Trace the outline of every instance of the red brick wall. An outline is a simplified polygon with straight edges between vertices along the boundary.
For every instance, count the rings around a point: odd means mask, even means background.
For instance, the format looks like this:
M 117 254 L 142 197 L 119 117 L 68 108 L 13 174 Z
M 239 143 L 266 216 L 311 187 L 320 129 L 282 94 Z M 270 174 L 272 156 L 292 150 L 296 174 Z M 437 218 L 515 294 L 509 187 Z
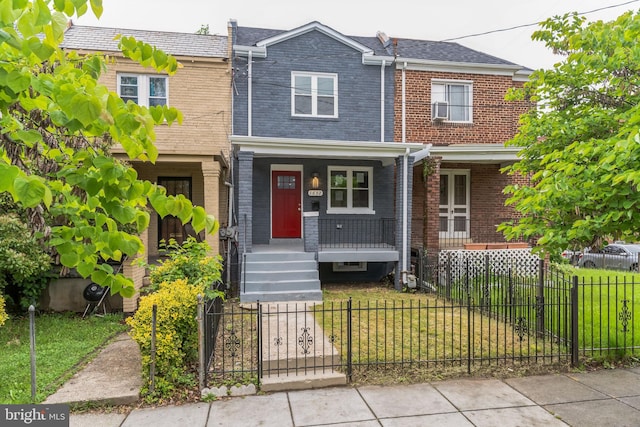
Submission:
M 510 87 L 522 87 L 522 82 L 513 82 L 512 77 L 471 74 L 413 71 L 407 69 L 405 86 L 406 100 L 406 142 L 421 142 L 439 144 L 502 143 L 512 138 L 517 130 L 519 116 L 530 106 L 526 102 L 508 102 L 503 99 Z M 431 121 L 431 83 L 433 79 L 473 81 L 473 123 L 467 124 L 436 122 Z M 395 103 L 394 136 L 397 141 L 402 141 L 402 71 L 397 71 L 395 77 Z
M 500 76 L 414 71 L 407 70 L 406 75 L 406 141 L 429 143 L 441 145 L 460 144 L 504 143 L 512 138 L 517 131 L 519 117 L 532 105 L 525 102 L 506 102 L 504 98 L 509 88 L 522 86 L 523 82 L 514 82 L 510 76 Z M 422 166 L 418 165 L 414 171 L 413 194 L 412 247 L 425 247 L 431 254 L 439 250 L 439 168 L 456 169 L 469 169 L 471 173 L 471 236 L 474 241 L 487 240 L 498 241 L 503 238 L 495 232 L 495 226 L 501 220 L 516 216 L 512 208 L 504 206 L 507 196 L 503 194 L 504 187 L 514 182 L 514 178 L 500 173 L 500 164 L 463 164 L 441 163 L 438 158 L 435 173 L 424 182 L 422 175 Z M 431 83 L 433 79 L 473 81 L 473 122 L 468 124 L 431 122 Z M 395 140 L 402 141 L 402 71 L 397 71 L 395 77 L 396 89 L 394 131 Z

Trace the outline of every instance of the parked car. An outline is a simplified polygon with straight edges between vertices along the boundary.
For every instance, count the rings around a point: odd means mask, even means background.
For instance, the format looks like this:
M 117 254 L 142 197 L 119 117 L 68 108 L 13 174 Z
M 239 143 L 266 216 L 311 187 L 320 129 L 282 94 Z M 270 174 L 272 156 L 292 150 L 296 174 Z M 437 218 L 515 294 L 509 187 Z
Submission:
M 568 249 L 566 249 L 561 253 L 561 257 L 568 260 L 571 265 L 576 266 L 578 265 L 579 260 L 582 253 L 581 251 L 576 251 Z
M 638 255 L 640 252 L 640 244 L 620 244 L 614 243 L 608 245 L 597 251 L 586 251 L 582 253 L 578 262 L 578 267 L 593 268 L 614 269 L 619 270 L 638 271 Z

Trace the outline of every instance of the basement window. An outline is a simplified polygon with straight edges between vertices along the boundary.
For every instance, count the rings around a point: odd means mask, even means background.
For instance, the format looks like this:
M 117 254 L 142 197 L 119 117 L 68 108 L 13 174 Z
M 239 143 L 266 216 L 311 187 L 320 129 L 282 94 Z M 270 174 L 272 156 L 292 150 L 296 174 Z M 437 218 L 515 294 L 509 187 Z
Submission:
M 333 272 L 362 272 L 367 271 L 367 262 L 333 262 Z

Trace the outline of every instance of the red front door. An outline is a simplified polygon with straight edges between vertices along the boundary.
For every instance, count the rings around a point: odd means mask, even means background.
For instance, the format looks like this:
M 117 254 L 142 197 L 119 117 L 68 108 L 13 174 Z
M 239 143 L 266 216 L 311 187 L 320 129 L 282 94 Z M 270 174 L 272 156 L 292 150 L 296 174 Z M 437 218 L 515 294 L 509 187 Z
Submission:
M 301 238 L 301 171 L 272 171 L 272 238 Z

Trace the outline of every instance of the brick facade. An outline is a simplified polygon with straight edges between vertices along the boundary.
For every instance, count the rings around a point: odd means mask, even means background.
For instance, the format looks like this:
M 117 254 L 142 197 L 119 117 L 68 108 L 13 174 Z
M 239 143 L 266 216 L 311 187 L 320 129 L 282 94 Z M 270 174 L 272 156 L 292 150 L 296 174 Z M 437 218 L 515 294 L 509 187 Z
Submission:
M 504 99 L 509 88 L 522 86 L 523 82 L 514 82 L 511 76 L 503 76 L 457 73 L 432 72 L 407 70 L 405 77 L 406 142 L 417 142 L 439 144 L 458 144 L 503 143 L 515 136 L 520 115 L 528 110 L 529 104 L 522 102 L 508 102 Z M 431 121 L 431 84 L 433 79 L 473 82 L 473 123 L 467 124 L 436 122 Z M 402 140 L 402 97 L 402 71 L 397 71 L 395 75 L 395 118 L 394 136 L 397 141 Z
M 231 125 L 230 76 L 228 62 L 221 58 L 177 58 L 183 65 L 176 74 L 168 77 L 168 104 L 180 110 L 183 115 L 183 124 L 161 125 L 155 126 L 156 144 L 159 154 L 156 164 L 135 161 L 131 162 L 141 178 L 155 183 L 159 177 L 190 178 L 192 183 L 192 202 L 196 205 L 204 207 L 207 213 L 214 215 L 223 226 L 228 223 L 227 206 L 228 190 L 224 183 L 226 172 L 220 158 L 229 158 L 229 148 L 228 137 Z M 118 73 L 150 74 L 151 70 L 124 58 L 116 56 L 100 79 L 101 83 L 116 93 Z M 147 246 L 151 256 L 158 255 L 158 219 L 156 215 L 152 215 L 149 229 Z M 215 253 L 219 253 L 219 235 L 209 235 L 205 237 Z M 117 146 L 113 149 L 114 154 L 123 156 L 123 150 Z
M 436 145 L 473 144 L 502 144 L 513 138 L 517 131 L 519 118 L 531 105 L 525 102 L 507 102 L 504 98 L 510 88 L 522 87 L 523 83 L 513 80 L 512 76 L 406 70 L 405 79 L 406 142 L 420 142 Z M 434 174 L 424 179 L 422 172 L 422 164 L 417 165 L 413 181 L 412 247 L 424 247 L 431 252 L 436 252 L 442 247 L 439 236 L 439 214 L 440 168 L 470 170 L 470 239 L 474 241 L 483 240 L 499 241 L 504 238 L 495 231 L 495 225 L 505 219 L 515 217 L 513 209 L 505 206 L 506 196 L 503 192 L 504 187 L 513 182 L 513 177 L 502 174 L 499 170 L 503 165 L 498 162 L 492 164 L 480 163 L 452 163 L 440 158 L 434 158 Z M 472 123 L 458 123 L 436 122 L 431 119 L 431 85 L 433 80 L 460 81 L 472 84 Z M 402 70 L 397 70 L 395 78 L 395 122 L 394 133 L 396 140 L 402 140 Z

